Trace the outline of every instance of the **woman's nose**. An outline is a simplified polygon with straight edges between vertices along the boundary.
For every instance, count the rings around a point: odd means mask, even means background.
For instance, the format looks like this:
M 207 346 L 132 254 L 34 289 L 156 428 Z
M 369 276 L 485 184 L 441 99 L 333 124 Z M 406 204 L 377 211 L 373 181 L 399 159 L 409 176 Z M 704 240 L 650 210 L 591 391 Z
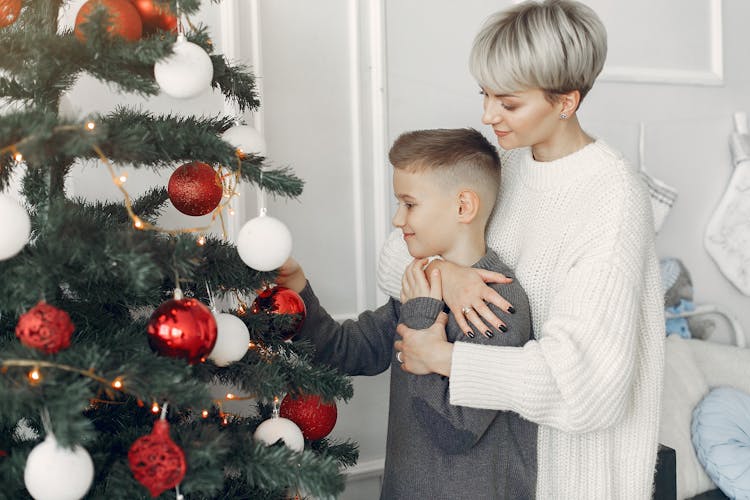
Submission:
M 500 103 L 495 102 L 491 99 L 487 99 L 485 103 L 482 118 L 482 123 L 486 125 L 492 125 L 497 123 L 501 121 L 500 110 Z

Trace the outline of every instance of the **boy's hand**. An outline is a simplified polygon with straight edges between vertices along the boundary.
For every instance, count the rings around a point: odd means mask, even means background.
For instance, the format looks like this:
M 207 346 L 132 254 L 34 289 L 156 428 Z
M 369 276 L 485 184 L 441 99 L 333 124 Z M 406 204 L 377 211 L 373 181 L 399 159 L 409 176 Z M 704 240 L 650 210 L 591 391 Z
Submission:
M 291 257 L 289 257 L 285 263 L 278 269 L 278 274 L 276 280 L 277 284 L 288 288 L 298 293 L 299 293 L 305 288 L 307 281 L 302 268 L 301 267 L 298 262 Z
M 409 300 L 418 297 L 430 297 L 438 300 L 442 300 L 442 287 L 439 269 L 433 269 L 430 273 L 429 283 L 423 268 L 426 266 L 428 259 L 423 259 L 415 259 L 406 269 L 402 279 L 401 302 L 404 303 Z

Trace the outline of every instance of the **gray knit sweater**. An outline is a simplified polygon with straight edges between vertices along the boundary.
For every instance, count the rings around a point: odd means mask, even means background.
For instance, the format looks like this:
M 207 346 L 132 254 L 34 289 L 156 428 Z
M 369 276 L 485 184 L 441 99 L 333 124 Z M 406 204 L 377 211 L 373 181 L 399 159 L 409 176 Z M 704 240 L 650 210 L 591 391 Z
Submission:
M 512 412 L 476 409 L 449 405 L 448 379 L 436 374 L 417 376 L 393 368 L 390 383 L 390 402 L 385 467 L 381 499 L 393 500 L 423 498 L 440 499 L 530 499 L 535 497 L 537 426 Z M 309 284 L 301 293 L 308 313 L 302 330 L 296 339 L 312 341 L 316 349 L 316 361 L 334 366 L 351 375 L 374 375 L 385 371 L 392 363 L 398 366 L 393 347 L 398 322 L 420 330 L 433 324 L 444 303 L 427 297 L 409 300 L 403 305 L 393 299 L 376 310 L 362 313 L 356 321 L 348 320 L 340 325 L 323 309 Z M 461 333 L 451 313 L 446 331 L 449 341 L 508 346 L 521 346 L 532 337 L 530 311 L 526 295 L 518 282 L 505 285 L 491 285 L 516 308 L 515 314 L 507 314 L 489 306 L 509 326 L 506 334 L 492 328 L 493 336 L 490 340 L 478 331 L 473 339 Z M 493 251 L 489 251 L 474 267 L 512 274 Z

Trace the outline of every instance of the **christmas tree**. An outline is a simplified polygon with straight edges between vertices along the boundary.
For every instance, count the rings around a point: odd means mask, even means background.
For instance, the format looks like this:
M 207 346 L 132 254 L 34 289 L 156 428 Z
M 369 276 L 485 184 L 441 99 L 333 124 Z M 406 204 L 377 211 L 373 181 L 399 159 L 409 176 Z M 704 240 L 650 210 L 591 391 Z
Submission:
M 287 342 L 305 316 L 295 293 L 272 285 L 276 269 L 289 253 L 284 225 L 262 212 L 240 231 L 237 247 L 186 220 L 184 228 L 160 228 L 159 217 L 168 202 L 187 215 L 210 214 L 214 225 L 221 228 L 241 185 L 253 185 L 282 198 L 299 196 L 303 183 L 287 168 L 276 168 L 252 147 L 252 131 L 230 116 L 207 117 L 160 115 L 121 106 L 110 113 L 79 116 L 58 112 L 61 100 L 82 72 L 108 83 L 114 91 L 149 96 L 164 92 L 174 97 L 190 97 L 210 86 L 234 102 L 240 113 L 259 108 L 254 78 L 249 69 L 214 52 L 207 28 L 190 22 L 201 0 L 97 0 L 88 0 L 78 13 L 75 30 L 57 25 L 63 0 L 0 0 L 0 299 L 0 497 L 13 498 L 236 498 L 335 497 L 344 487 L 342 468 L 356 462 L 356 445 L 325 439 L 335 419 L 335 400 L 351 398 L 351 382 L 333 369 L 311 364 L 311 345 Z M 98 161 L 123 195 L 119 202 L 90 201 L 66 196 L 65 180 L 78 160 Z M 122 164 L 138 173 L 142 169 L 173 171 L 168 186 L 155 186 L 140 197 L 130 197 Z M 21 176 L 21 202 L 5 192 L 13 176 Z M 226 409 L 228 400 L 244 401 L 253 410 L 236 414 Z M 209 391 L 219 383 L 238 390 L 217 400 Z

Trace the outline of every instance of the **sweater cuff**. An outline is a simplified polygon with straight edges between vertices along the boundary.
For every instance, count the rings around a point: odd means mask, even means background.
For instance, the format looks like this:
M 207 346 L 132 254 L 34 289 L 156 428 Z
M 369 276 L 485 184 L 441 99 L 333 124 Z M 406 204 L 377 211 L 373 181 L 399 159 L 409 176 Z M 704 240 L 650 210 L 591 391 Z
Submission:
M 489 408 L 499 410 L 514 410 L 516 405 L 513 400 L 518 389 L 518 384 L 523 384 L 515 374 L 523 372 L 524 360 L 521 354 L 522 348 L 503 346 L 492 346 L 462 342 L 455 342 L 453 346 L 449 387 L 450 404 L 478 408 Z M 502 366 L 503 370 L 492 370 L 492 381 L 488 381 L 488 374 L 486 370 L 487 366 Z
M 413 329 L 425 329 L 431 326 L 436 320 L 438 315 L 443 309 L 443 301 L 428 297 L 417 297 L 402 304 L 399 322 Z

